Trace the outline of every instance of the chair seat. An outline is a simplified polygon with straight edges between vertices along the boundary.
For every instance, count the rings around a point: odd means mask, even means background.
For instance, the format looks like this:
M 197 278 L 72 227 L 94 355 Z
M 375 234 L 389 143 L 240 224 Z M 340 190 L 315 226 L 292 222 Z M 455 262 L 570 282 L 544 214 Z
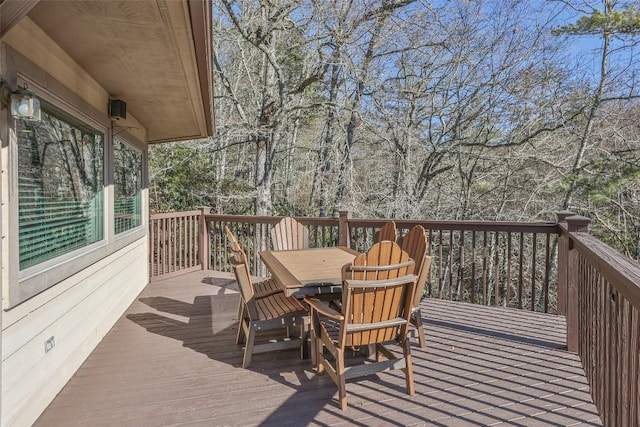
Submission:
M 266 279 L 259 282 L 253 282 L 255 297 L 257 298 L 261 298 L 284 291 L 271 279 Z
M 255 304 L 259 320 L 269 320 L 281 317 L 285 315 L 290 315 L 299 312 L 304 316 L 308 315 L 307 311 L 301 303 L 293 297 L 286 297 L 283 292 L 277 292 L 264 297 L 255 297 Z
M 330 338 L 333 342 L 337 344 L 339 338 L 339 334 L 341 322 L 324 316 L 319 316 L 320 323 L 319 324 L 321 328 L 323 333 Z

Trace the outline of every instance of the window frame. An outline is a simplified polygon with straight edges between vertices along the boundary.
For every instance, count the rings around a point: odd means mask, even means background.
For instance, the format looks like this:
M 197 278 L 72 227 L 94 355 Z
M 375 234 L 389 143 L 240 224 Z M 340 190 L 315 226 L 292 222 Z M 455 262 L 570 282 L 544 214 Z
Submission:
M 114 253 L 147 236 L 148 226 L 148 208 L 147 201 L 148 175 L 147 145 L 130 134 L 126 128 L 120 128 L 103 112 L 99 111 L 85 100 L 61 84 L 45 71 L 39 68 L 16 52 L 12 52 L 14 61 L 13 66 L 21 72 L 14 72 L 16 84 L 21 87 L 26 83 L 30 91 L 40 98 L 73 117 L 103 133 L 104 174 L 103 179 L 103 239 L 99 241 L 20 271 L 19 264 L 18 182 L 18 147 L 13 120 L 8 116 L 9 132 L 7 146 L 3 147 L 2 168 L 6 173 L 4 183 L 6 191 L 3 198 L 9 202 L 3 213 L 5 234 L 8 238 L 4 239 L 2 251 L 7 254 L 8 265 L 3 274 L 3 309 L 10 309 L 47 290 Z M 142 155 L 141 208 L 142 221 L 140 226 L 119 234 L 114 235 L 114 149 L 113 145 L 114 135 L 140 151 Z M 46 82 L 47 88 L 37 82 Z
M 102 126 L 90 118 L 80 117 L 73 111 L 64 108 L 64 113 L 85 125 L 93 128 L 97 131 L 102 133 L 102 149 L 103 153 L 102 160 L 103 173 L 102 180 L 102 239 L 58 256 L 44 261 L 24 269 L 19 269 L 19 280 L 39 273 L 40 270 L 46 270 L 75 257 L 85 252 L 105 245 L 108 237 L 107 228 L 108 224 L 105 219 L 107 198 L 105 193 L 106 187 L 106 179 L 108 175 L 107 164 L 106 164 L 108 144 L 107 143 L 107 137 L 109 129 Z M 19 176 L 16 176 L 16 181 L 14 181 L 16 186 L 18 196 L 19 198 Z M 20 229 L 20 221 L 18 221 L 18 240 Z M 57 104 L 49 103 L 54 105 L 55 108 L 59 108 Z M 47 98 L 43 96 L 43 100 L 49 102 Z M 17 155 L 14 161 L 18 161 Z M 19 211 L 19 200 L 17 204 Z
M 111 215 L 115 215 L 115 162 L 114 158 L 115 150 L 115 142 L 117 138 L 126 145 L 139 152 L 141 157 L 140 173 L 141 175 L 140 189 L 141 195 L 140 199 L 141 207 L 140 206 L 141 225 L 119 233 L 115 233 L 115 218 L 111 218 L 109 226 L 109 232 L 112 233 L 116 240 L 127 238 L 128 235 L 137 233 L 140 230 L 146 230 L 147 226 L 147 207 L 144 188 L 147 188 L 145 171 L 147 170 L 147 152 L 139 141 L 128 134 L 123 134 L 116 132 L 112 135 L 110 147 L 110 153 L 112 160 L 110 163 L 111 167 L 111 173 L 112 179 L 110 187 L 114 190 L 110 200 L 110 204 L 109 211 Z

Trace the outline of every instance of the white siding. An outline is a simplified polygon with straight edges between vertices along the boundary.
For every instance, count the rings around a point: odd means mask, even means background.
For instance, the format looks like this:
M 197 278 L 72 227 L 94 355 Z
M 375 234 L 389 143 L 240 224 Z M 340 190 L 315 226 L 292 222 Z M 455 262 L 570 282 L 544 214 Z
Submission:
M 148 282 L 148 241 L 143 238 L 9 311 L 3 313 L 2 326 L 2 426 L 28 426 L 33 423 Z M 55 347 L 46 354 L 44 350 L 44 342 L 52 335 L 55 339 Z

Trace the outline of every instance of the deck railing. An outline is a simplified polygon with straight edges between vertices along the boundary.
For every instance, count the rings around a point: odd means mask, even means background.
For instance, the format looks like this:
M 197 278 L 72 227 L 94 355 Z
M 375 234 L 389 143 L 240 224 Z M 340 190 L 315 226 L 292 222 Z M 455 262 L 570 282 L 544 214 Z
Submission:
M 204 254 L 200 249 L 209 244 L 202 245 L 201 240 L 205 235 L 201 232 L 204 221 L 203 211 L 187 211 L 189 212 L 167 213 L 151 215 L 149 229 L 150 260 L 150 280 L 154 281 L 200 269 L 202 268 L 202 261 Z
M 535 223 L 396 220 L 400 237 L 416 224 L 427 228 L 433 262 L 425 293 L 431 297 L 555 313 L 557 312 L 557 279 L 555 258 L 558 228 L 556 223 Z M 151 280 L 197 268 L 230 271 L 224 226 L 228 226 L 245 249 L 254 275 L 265 277 L 268 273 L 259 258 L 259 251 L 270 248 L 270 231 L 282 217 L 223 215 L 210 215 L 205 210 L 152 216 Z M 354 219 L 349 212 L 342 212 L 339 218 L 321 218 L 295 217 L 310 230 L 310 243 L 312 247 L 344 245 L 363 252 L 372 245 L 375 232 L 387 221 L 379 219 Z M 188 257 L 184 255 L 188 252 L 189 242 L 196 245 Z
M 590 386 L 592 396 L 604 424 L 608 426 L 640 426 L 640 265 L 622 255 L 588 233 L 588 219 L 563 213 L 559 216 L 561 232 L 559 243 L 561 249 L 559 253 L 561 263 L 559 277 L 562 288 L 567 290 L 566 300 L 567 334 L 568 350 L 579 354 Z
M 557 309 L 557 297 L 556 250 L 558 229 L 556 223 L 531 223 L 472 221 L 437 221 L 395 220 L 400 236 L 404 235 L 415 225 L 421 225 L 427 230 L 432 260 L 431 274 L 426 287 L 427 296 L 445 299 L 555 313 Z M 371 220 L 349 219 L 351 247 L 364 252 L 369 246 L 374 232 L 384 224 L 385 220 Z

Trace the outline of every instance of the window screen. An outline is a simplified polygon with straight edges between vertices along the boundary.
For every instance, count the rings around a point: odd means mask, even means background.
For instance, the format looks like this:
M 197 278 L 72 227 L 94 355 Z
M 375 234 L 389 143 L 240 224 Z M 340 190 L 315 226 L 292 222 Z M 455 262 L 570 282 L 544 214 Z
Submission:
M 42 118 L 40 122 L 17 121 L 18 141 L 19 236 L 20 266 L 22 270 L 102 240 L 104 236 L 103 212 L 104 158 L 104 138 L 102 133 L 50 105 L 42 103 Z
M 115 197 L 114 208 L 115 233 L 118 234 L 134 228 L 138 227 L 142 224 L 141 211 L 142 153 L 133 147 L 118 139 L 114 139 L 114 193 Z

